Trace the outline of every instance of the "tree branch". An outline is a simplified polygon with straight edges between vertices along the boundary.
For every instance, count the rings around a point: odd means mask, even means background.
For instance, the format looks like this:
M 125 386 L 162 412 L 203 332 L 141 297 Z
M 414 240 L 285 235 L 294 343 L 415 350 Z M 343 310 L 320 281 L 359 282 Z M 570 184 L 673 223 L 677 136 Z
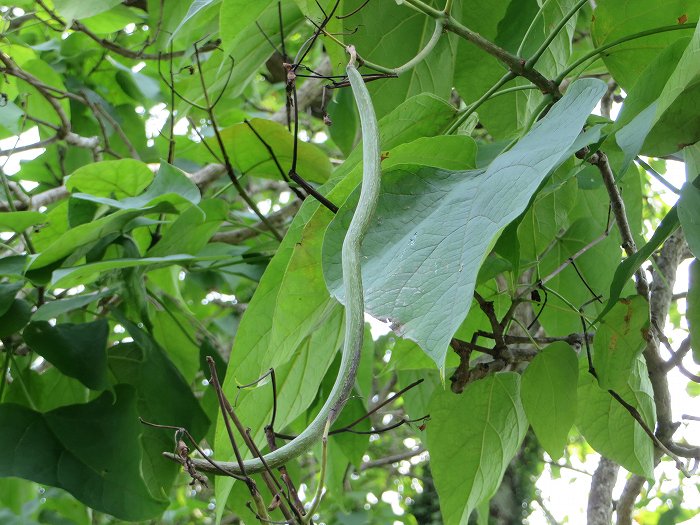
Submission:
M 588 501 L 587 514 L 587 525 L 610 525 L 612 518 L 613 505 L 612 504 L 612 492 L 616 482 L 619 465 L 605 457 L 601 456 L 598 466 L 593 475 Z

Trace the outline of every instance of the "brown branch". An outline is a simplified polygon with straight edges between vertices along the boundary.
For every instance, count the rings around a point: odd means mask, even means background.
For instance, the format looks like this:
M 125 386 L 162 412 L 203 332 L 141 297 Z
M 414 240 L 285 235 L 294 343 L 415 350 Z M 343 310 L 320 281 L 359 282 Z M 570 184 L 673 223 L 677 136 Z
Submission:
M 69 196 L 70 192 L 63 185 L 29 197 L 27 200 L 15 201 L 14 204 L 17 210 L 36 210 L 54 203 Z M 221 177 L 225 172 L 225 168 L 219 164 L 210 164 L 187 176 L 199 187 L 203 188 L 215 180 Z M 6 202 L 0 202 L 0 212 L 11 210 Z
M 255 237 L 267 230 L 267 223 L 259 222 L 248 227 L 216 233 L 212 238 L 212 242 L 219 242 L 236 245 Z M 268 223 L 272 224 L 277 228 L 283 228 L 290 217 L 294 216 L 301 206 L 301 201 L 293 201 L 293 202 L 277 211 L 267 216 Z
M 186 54 L 185 50 L 176 51 L 165 54 L 161 53 L 145 53 L 143 50 L 139 51 L 134 51 L 119 45 L 94 33 L 84 25 L 76 20 L 70 25 L 70 29 L 76 31 L 83 33 L 102 47 L 107 50 L 126 58 L 138 60 L 154 60 L 180 57 Z M 36 0 L 37 2 L 49 16 L 53 20 L 65 28 L 67 23 L 45 4 L 43 0 Z M 204 52 L 211 51 L 218 48 L 221 40 L 215 40 L 207 43 L 199 49 L 199 52 Z

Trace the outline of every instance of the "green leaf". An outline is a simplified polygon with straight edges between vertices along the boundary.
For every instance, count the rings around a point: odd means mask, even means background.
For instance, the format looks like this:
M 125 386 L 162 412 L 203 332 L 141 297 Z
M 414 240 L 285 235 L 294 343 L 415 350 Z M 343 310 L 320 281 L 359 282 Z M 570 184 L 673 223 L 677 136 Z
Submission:
M 8 101 L 2 106 L 0 106 L 0 126 L 12 135 L 16 135 L 20 133 L 20 129 L 19 124 L 20 120 L 24 114 L 23 112 L 15 103 Z
M 22 299 L 14 299 L 3 315 L 0 316 L 0 338 L 8 337 L 18 332 L 27 325 L 31 316 L 31 307 L 29 303 Z
M 119 200 L 80 193 L 76 193 L 72 197 L 108 205 L 122 210 L 135 209 L 147 209 L 161 203 L 169 203 L 174 205 L 189 204 L 198 204 L 201 198 L 200 191 L 196 185 L 182 170 L 163 161 L 160 165 L 160 168 L 145 192 L 140 195 Z
M 162 238 L 146 253 L 147 257 L 159 257 L 177 254 L 196 254 L 207 244 L 212 236 L 218 229 L 221 223 L 225 220 L 228 210 L 227 202 L 217 199 L 209 199 L 201 202 L 199 206 L 193 205 L 181 213 L 177 218 L 165 231 Z
M 53 366 L 39 373 L 29 368 L 23 372 L 23 378 L 27 389 L 27 393 L 21 388 L 10 388 L 3 401 L 19 404 L 43 412 L 67 405 L 89 402 L 91 391 L 81 382 L 64 374 Z
M 88 3 L 81 0 L 54 0 L 54 5 L 59 14 L 64 18 L 68 26 L 70 26 L 71 21 L 90 17 L 106 11 L 121 3 L 121 0 L 92 0 Z
M 81 381 L 84 385 L 93 390 L 102 390 L 108 387 L 106 348 L 109 334 L 109 324 L 104 318 L 89 323 L 79 324 L 66 323 L 53 326 L 46 321 L 38 321 L 30 323 L 23 333 L 24 340 L 32 350 L 43 357 L 65 374 Z
M 296 347 L 295 354 L 283 365 L 275 369 L 278 392 L 276 428 L 283 429 L 304 412 L 316 398 L 318 387 L 342 343 L 343 311 L 336 307 L 331 312 L 325 322 L 309 333 Z M 252 436 L 261 447 L 265 442 L 263 429 L 271 420 L 273 408 L 273 399 L 270 385 L 266 384 L 257 388 L 240 391 L 236 408 L 237 416 L 249 427 L 253 429 Z M 219 417 L 215 444 L 218 455 L 230 461 L 234 458 L 225 430 Z M 230 478 L 217 479 L 216 491 L 217 498 L 228 495 L 234 480 Z M 238 371 L 238 366 L 227 373 L 225 383 L 230 385 L 228 390 L 233 393 L 235 382 L 231 380 Z
M 596 80 L 586 79 L 574 83 L 567 93 L 537 125 L 509 151 L 501 155 L 485 170 L 447 172 L 435 169 L 414 167 L 384 171 L 382 191 L 373 222 L 363 242 L 363 277 L 367 312 L 377 318 L 390 320 L 398 334 L 413 340 L 442 368 L 450 339 L 468 313 L 479 269 L 501 230 L 522 213 L 530 199 L 549 172 L 563 161 L 562 155 L 576 139 L 587 117 L 604 92 L 604 84 Z M 357 192 L 345 203 L 329 227 L 324 244 L 324 271 L 329 290 L 342 302 L 344 298 L 340 267 L 341 244 L 358 196 Z
M 273 3 L 272 0 L 259 0 L 251 3 L 245 0 L 222 0 L 219 17 L 219 34 L 222 41 L 222 46 L 228 55 L 235 49 L 235 44 L 239 36 L 247 27 L 255 25 L 255 22 L 262 13 Z M 272 54 L 273 49 L 269 48 L 269 54 Z
M 110 259 L 88 264 L 73 267 L 57 269 L 53 271 L 51 282 L 52 287 L 59 288 L 77 285 L 82 279 L 87 281 L 90 276 L 95 276 L 103 272 L 119 269 L 132 268 L 148 266 L 165 266 L 173 264 L 188 263 L 198 259 L 190 254 L 176 254 L 160 257 L 126 258 Z M 220 259 L 224 256 L 215 256 L 214 259 Z
M 601 388 L 617 390 L 623 388 L 627 383 L 635 362 L 643 350 L 648 337 L 649 323 L 649 305 L 646 299 L 638 295 L 627 299 L 621 299 L 615 305 L 602 319 L 596 332 L 593 345 L 595 350 L 593 364 L 598 376 L 598 381 Z
M 230 154 L 234 167 L 242 173 L 259 177 L 281 180 L 281 176 L 268 150 L 259 138 L 254 133 L 246 123 L 238 123 L 221 131 L 221 136 L 224 143 L 232 146 Z M 293 136 L 286 127 L 274 121 L 261 119 L 251 119 L 250 124 L 272 150 L 286 175 L 290 171 L 293 155 Z M 317 146 L 311 143 L 300 140 L 298 146 L 297 171 L 300 176 L 310 182 L 323 183 L 329 178 L 331 167 L 328 155 Z
M 185 380 L 161 347 L 144 331 L 125 319 L 118 314 L 119 322 L 123 325 L 134 340 L 134 343 L 120 343 L 109 348 L 108 355 L 109 368 L 117 382 L 126 383 L 136 388 L 136 402 L 139 416 L 148 421 L 173 425 L 186 428 L 197 441 L 204 436 L 209 428 L 210 422 L 193 393 L 187 380 Z M 172 431 L 141 426 L 141 441 L 143 448 L 142 468 L 143 476 L 150 491 L 155 497 L 160 498 L 162 494 L 168 494 L 176 475 L 180 470 L 180 466 L 172 462 L 163 460 L 161 452 L 173 449 Z
M 22 232 L 31 226 L 44 223 L 46 222 L 46 216 L 40 212 L 30 211 L 19 211 L 15 212 L 3 212 L 0 216 L 0 231 L 5 232 Z
M 600 0 L 597 4 L 592 23 L 592 35 L 595 47 L 629 35 L 663 26 L 677 25 L 681 19 L 685 18 L 687 22 L 697 22 L 700 8 L 694 0 L 670 0 L 661 4 L 653 0 L 640 0 L 634 3 L 622 2 L 615 0 Z M 624 43 L 610 49 L 602 55 L 603 61 L 621 88 L 629 92 L 646 68 L 659 54 L 676 40 L 688 35 L 688 31 L 673 31 L 651 35 Z
M 156 310 L 151 317 L 153 327 L 152 334 L 157 342 L 167 353 L 185 379 L 189 382 L 193 381 L 199 369 L 199 347 L 196 332 L 191 323 L 172 300 L 165 297 L 160 299 L 161 309 Z
M 67 230 L 38 254 L 32 258 L 28 266 L 28 270 L 36 270 L 46 267 L 67 257 L 80 247 L 93 243 L 113 233 L 121 231 L 135 218 L 142 214 L 145 210 L 120 210 L 112 214 L 82 225 Z M 157 207 L 147 211 L 157 211 Z
M 0 316 L 4 315 L 12 305 L 15 299 L 17 292 L 22 289 L 24 283 L 20 282 L 14 283 L 4 283 L 0 284 Z
M 218 93 L 228 85 L 227 97 L 236 97 L 242 94 L 254 76 L 275 51 L 268 41 L 278 44 L 281 39 L 277 3 L 267 0 L 245 3 L 245 9 L 238 13 L 238 17 L 249 20 L 236 34 L 230 33 L 225 29 L 222 35 L 224 52 L 218 60 L 203 64 L 207 78 L 210 93 Z M 301 12 L 293 1 L 281 2 L 284 31 L 288 38 L 304 20 Z M 185 92 L 191 100 L 203 102 L 200 82 L 195 74 L 188 83 L 184 83 Z M 258 11 L 258 4 L 265 4 L 267 8 L 251 20 L 247 13 Z M 233 64 L 231 79 L 227 83 L 228 69 Z M 222 10 L 226 8 L 227 1 L 222 4 Z M 224 17 L 219 22 L 224 23 Z M 227 42 L 225 37 L 231 38 Z M 229 60 L 229 55 L 233 60 Z
M 186 14 L 182 20 L 171 34 L 167 42 L 171 42 L 177 34 L 183 27 L 186 24 L 201 11 L 210 5 L 214 2 L 219 0 L 193 0 Z
M 689 265 L 689 284 L 687 298 L 687 305 L 686 316 L 690 335 L 694 361 L 700 365 L 700 262 L 696 259 Z
M 579 364 L 579 373 L 577 427 L 591 446 L 602 455 L 616 462 L 629 471 L 651 479 L 653 475 L 654 463 L 654 447 L 650 438 L 626 409 L 605 390 L 600 387 L 594 377 L 588 373 L 586 358 L 582 357 Z M 634 362 L 631 374 L 626 385 L 616 391 L 625 401 L 637 409 L 645 422 L 651 429 L 655 428 L 656 417 L 653 396 L 653 392 L 644 360 L 638 357 Z
M 431 459 L 431 470 L 440 501 L 443 518 L 446 525 L 459 525 L 466 524 L 471 513 L 479 504 L 494 495 L 500 483 L 506 468 L 518 450 L 527 430 L 527 421 L 519 398 L 520 377 L 514 373 L 498 373 L 470 384 L 460 396 L 447 391 L 438 391 L 431 400 L 430 411 L 431 418 L 427 425 L 427 441 Z
M 677 206 L 674 206 L 667 214 L 658 226 L 651 239 L 634 254 L 622 261 L 616 270 L 610 288 L 608 300 L 604 308 L 594 323 L 598 321 L 614 307 L 620 297 L 624 286 L 641 266 L 663 243 L 677 228 L 679 224 Z
M 60 315 L 78 309 L 102 298 L 113 294 L 115 290 L 105 290 L 98 292 L 74 296 L 64 299 L 60 299 L 47 302 L 40 306 L 32 316 L 32 321 L 48 321 L 56 318 Z
M 125 385 L 116 385 L 115 390 L 116 400 L 109 391 L 87 404 L 65 406 L 43 414 L 15 404 L 0 404 L 0 426 L 4 429 L 0 436 L 0 447 L 7 452 L 0 457 L 0 476 L 14 476 L 65 489 L 82 502 L 96 510 L 111 514 L 120 519 L 137 521 L 152 518 L 161 514 L 167 505 L 167 500 L 153 498 L 148 492 L 140 473 L 141 451 L 139 443 L 141 427 L 138 421 L 134 389 Z
M 351 42 L 365 59 L 389 68 L 401 66 L 416 55 L 430 38 L 434 30 L 435 22 L 432 18 L 394 2 L 369 2 L 352 17 L 344 19 L 344 31 L 352 35 Z M 452 77 L 454 71 L 457 42 L 453 35 L 443 34 L 435 47 L 425 59 L 397 79 L 385 79 L 372 82 L 368 86 L 373 102 L 376 114 L 380 118 L 392 111 L 401 102 L 415 95 L 426 92 L 447 99 L 453 84 Z M 344 0 L 343 9 L 349 13 L 363 5 L 363 0 Z M 387 20 L 391 20 L 392 30 L 387 32 Z
M 556 460 L 562 456 L 567 442 L 568 434 L 575 421 L 577 401 L 578 363 L 576 354 L 566 342 L 556 342 L 543 349 L 527 367 L 522 377 L 521 394 L 523 408 L 539 442 L 551 457 Z
M 686 182 L 681 189 L 680 197 L 677 204 L 678 218 L 683 229 L 687 243 L 691 251 L 696 257 L 700 257 L 700 187 L 698 187 L 699 181 L 694 182 Z
M 626 98 L 622 111 L 614 127 L 619 130 L 617 141 L 627 154 L 628 161 L 641 151 L 648 155 L 659 156 L 668 155 L 700 140 L 700 114 L 695 103 L 700 93 L 700 29 L 696 29 L 692 39 L 683 37 L 675 41 L 652 62 Z M 624 163 L 621 174 L 628 164 Z
M 89 164 L 80 168 L 71 174 L 66 180 L 66 188 L 70 191 L 77 191 L 100 197 L 107 197 L 118 200 L 128 197 L 135 197 L 142 193 L 151 183 L 154 177 L 153 171 L 143 162 L 132 159 L 122 159 L 118 160 L 110 160 Z

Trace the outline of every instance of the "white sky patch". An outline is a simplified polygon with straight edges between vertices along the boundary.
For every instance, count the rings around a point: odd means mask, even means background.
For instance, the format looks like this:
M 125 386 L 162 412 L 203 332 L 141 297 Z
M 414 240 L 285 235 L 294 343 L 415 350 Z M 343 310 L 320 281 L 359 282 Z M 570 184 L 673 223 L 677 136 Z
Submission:
M 42 154 L 45 150 L 43 147 L 38 149 L 11 154 L 9 157 L 5 156 L 0 157 L 0 166 L 4 165 L 3 169 L 7 175 L 12 175 L 16 173 L 20 170 L 20 162 L 24 160 L 31 160 Z M 39 133 L 38 127 L 35 126 L 20 134 L 19 137 L 15 136 L 0 140 L 0 150 L 5 151 L 10 151 L 14 148 L 34 144 L 41 140 Z M 29 191 L 38 184 L 37 183 L 31 182 L 25 189 Z

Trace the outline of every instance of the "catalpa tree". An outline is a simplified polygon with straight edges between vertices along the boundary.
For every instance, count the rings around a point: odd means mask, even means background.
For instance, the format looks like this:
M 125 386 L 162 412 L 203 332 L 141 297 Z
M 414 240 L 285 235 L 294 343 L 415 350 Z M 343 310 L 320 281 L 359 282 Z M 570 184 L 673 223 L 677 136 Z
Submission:
M 468 0 L 192 0 L 19 0 L 1 6 L 0 196 L 0 363 L 0 520 L 4 523 L 330 523 L 483 524 L 576 522 L 589 524 L 682 523 L 698 513 L 698 418 L 689 400 L 700 392 L 700 103 L 700 3 L 687 0 L 496 0 L 487 3 Z M 562 503 L 562 484 L 573 484 Z

